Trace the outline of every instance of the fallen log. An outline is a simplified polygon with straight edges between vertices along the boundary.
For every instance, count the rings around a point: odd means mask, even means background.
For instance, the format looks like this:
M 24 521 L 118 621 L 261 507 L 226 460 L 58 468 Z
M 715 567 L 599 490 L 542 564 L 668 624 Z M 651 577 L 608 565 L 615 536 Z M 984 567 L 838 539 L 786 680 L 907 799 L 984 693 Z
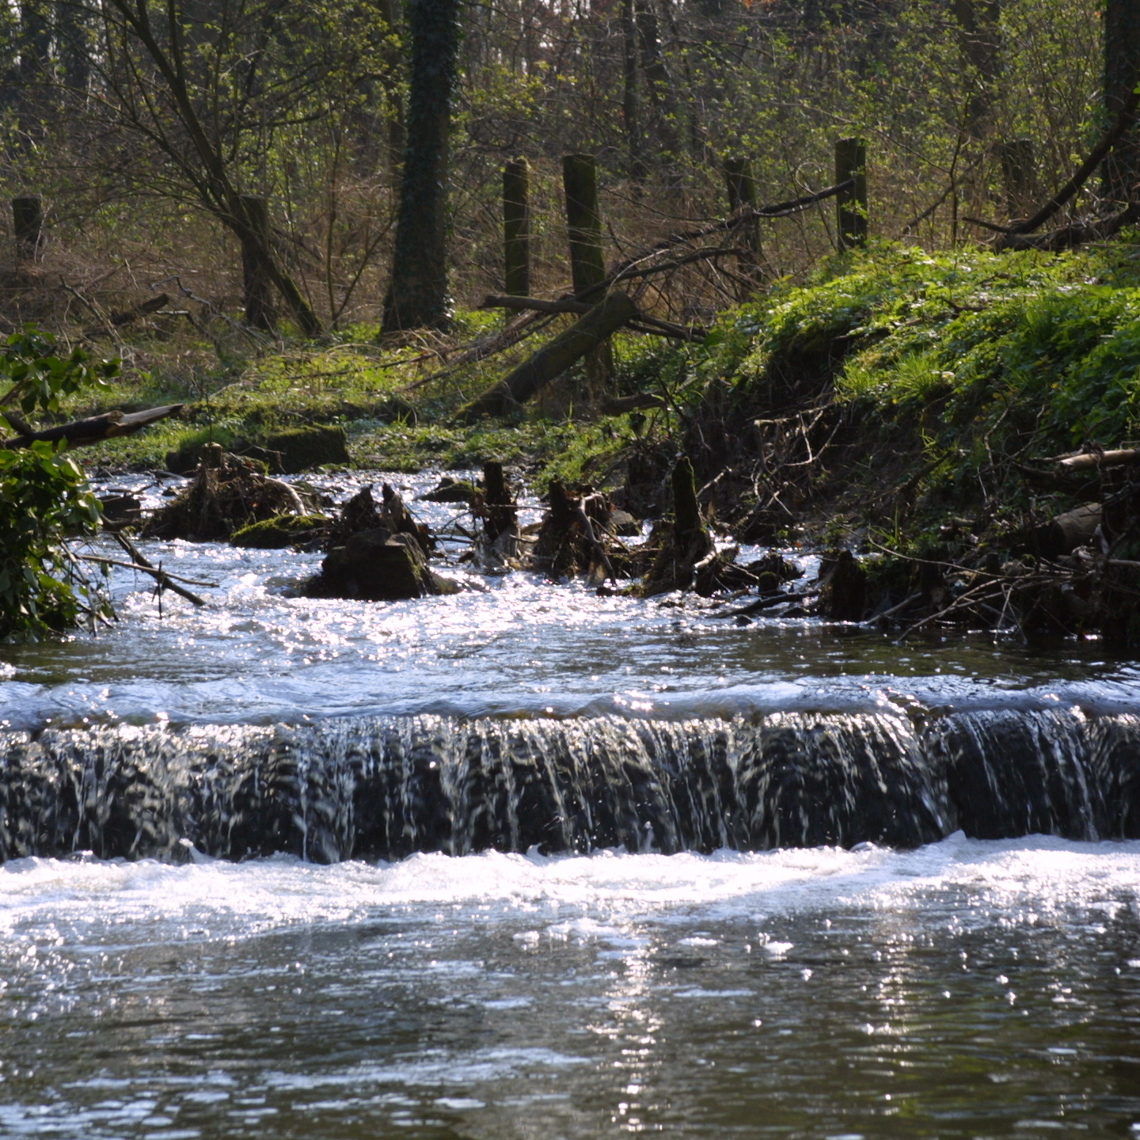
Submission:
M 66 447 L 84 446 L 136 432 L 144 427 L 181 411 L 183 404 L 177 404 L 131 413 L 115 411 L 47 429 L 36 431 L 32 430 L 14 413 L 4 413 L 4 418 L 20 434 L 0 442 L 0 447 L 11 450 L 25 448 L 36 442 L 62 443 Z
M 1001 234 L 994 246 L 996 251 L 1015 250 L 1029 248 L 1054 248 L 1048 245 L 1036 246 L 1019 242 L 1018 237 L 1031 234 L 1038 229 L 1072 199 L 1103 161 L 1129 132 L 1135 123 L 1140 106 L 1140 87 L 1130 95 L 1113 123 L 1068 182 L 1030 218 L 1007 227 L 999 226 L 973 218 L 963 219 Z M 1046 239 L 1061 240 L 1057 235 L 1068 232 L 1069 245 L 1078 243 L 1071 240 L 1076 234 L 1074 227 L 1064 227 L 1052 235 L 1041 235 Z M 1094 236 L 1081 240 L 1095 240 Z M 1063 244 L 1055 248 L 1066 248 Z
M 1125 209 L 1109 217 L 1088 221 L 1076 222 L 1042 234 L 1028 234 L 1008 233 L 1001 240 L 1001 249 L 1013 251 L 1034 250 L 1048 252 L 1057 252 L 1090 242 L 1107 240 L 1126 226 L 1134 224 L 1140 219 L 1140 203 L 1131 203 Z
M 1037 553 L 1046 558 L 1054 558 L 1072 551 L 1091 542 L 1102 521 L 1103 510 L 1100 503 L 1090 502 L 1059 515 L 1034 530 L 1033 537 Z
M 515 310 L 527 310 L 552 314 L 569 313 L 584 314 L 589 312 L 594 305 L 572 298 L 561 298 L 553 300 L 509 295 L 490 294 L 484 298 L 479 308 L 503 308 Z M 639 313 L 631 323 L 631 327 L 641 332 L 694 342 L 702 341 L 709 335 L 709 329 L 699 326 L 684 326 L 645 314 Z
M 501 308 L 559 314 L 564 313 L 586 314 L 595 306 L 587 302 L 569 298 L 562 298 L 552 300 L 511 295 L 488 294 L 480 305 L 480 309 L 493 308 Z
M 613 292 L 583 315 L 576 323 L 517 367 L 502 381 L 488 389 L 458 412 L 457 419 L 461 422 L 468 422 L 487 415 L 504 415 L 533 396 L 542 388 L 596 348 L 621 327 L 638 316 L 638 310 L 632 299 L 624 292 Z

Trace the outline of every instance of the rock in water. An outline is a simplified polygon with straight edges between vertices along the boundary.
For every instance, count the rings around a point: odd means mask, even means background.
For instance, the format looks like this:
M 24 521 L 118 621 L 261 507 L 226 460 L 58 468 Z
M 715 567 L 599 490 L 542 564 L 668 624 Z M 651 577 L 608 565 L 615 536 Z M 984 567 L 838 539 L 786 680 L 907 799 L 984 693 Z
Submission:
M 321 572 L 308 583 L 305 592 L 312 597 L 332 597 L 373 601 L 398 600 L 459 592 L 457 584 L 431 572 L 421 547 L 412 535 L 392 533 L 380 527 L 351 535 L 344 544 L 331 549 L 323 562 Z

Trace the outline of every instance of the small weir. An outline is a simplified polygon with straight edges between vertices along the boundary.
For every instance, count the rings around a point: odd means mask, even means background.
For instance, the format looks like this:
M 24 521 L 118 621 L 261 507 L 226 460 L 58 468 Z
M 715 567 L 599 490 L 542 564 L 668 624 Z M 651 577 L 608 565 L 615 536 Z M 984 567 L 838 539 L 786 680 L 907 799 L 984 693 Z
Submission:
M 609 717 L 563 720 L 466 720 L 432 716 L 331 718 L 300 726 L 103 727 L 0 734 L 0 855 L 5 859 L 89 851 L 100 857 L 186 859 L 193 851 L 234 861 L 283 851 L 322 864 L 353 858 L 394 860 L 418 852 L 586 852 L 602 848 L 664 852 L 880 844 L 911 849 L 960 829 L 973 838 L 1010 838 L 1039 833 L 1084 840 L 1140 838 L 1140 715 L 1090 715 L 1075 708 L 976 710 L 909 716 L 890 712 L 837 713 L 777 712 L 742 720 L 639 721 Z

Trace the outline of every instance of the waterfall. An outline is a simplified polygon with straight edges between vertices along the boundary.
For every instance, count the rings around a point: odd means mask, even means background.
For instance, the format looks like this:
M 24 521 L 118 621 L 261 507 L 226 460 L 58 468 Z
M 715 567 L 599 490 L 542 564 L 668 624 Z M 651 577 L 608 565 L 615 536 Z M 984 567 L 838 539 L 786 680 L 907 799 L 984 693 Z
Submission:
M 638 721 L 608 717 L 574 720 L 465 720 L 431 716 L 331 719 L 301 726 L 117 726 L 0 733 L 0 859 L 90 851 L 101 857 L 186 858 L 187 848 L 233 860 L 285 852 L 313 861 L 400 858 L 417 851 L 585 852 L 601 848 L 664 852 L 876 843 L 907 848 L 936 840 L 958 828 L 983 839 L 1041 832 L 1079 839 L 1140 837 L 1140 717 L 1132 714 L 1089 716 L 1077 709 L 1005 710 L 919 714 L 778 712 L 743 720 Z

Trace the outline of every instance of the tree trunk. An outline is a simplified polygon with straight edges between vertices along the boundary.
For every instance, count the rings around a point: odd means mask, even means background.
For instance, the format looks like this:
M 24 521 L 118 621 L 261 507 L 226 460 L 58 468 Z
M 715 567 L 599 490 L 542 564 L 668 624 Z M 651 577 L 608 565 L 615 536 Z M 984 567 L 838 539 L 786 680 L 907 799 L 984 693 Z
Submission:
M 723 167 L 730 214 L 736 214 L 745 209 L 755 209 L 757 202 L 756 189 L 749 159 L 741 157 L 729 157 L 724 160 Z M 752 284 L 757 286 L 763 281 L 760 266 L 762 251 L 758 218 L 752 217 L 739 227 L 740 236 L 747 251 L 747 256 L 741 259 L 741 275 L 743 279 L 740 292 L 741 301 L 752 292 Z
M 446 232 L 448 153 L 451 107 L 457 72 L 460 0 L 409 0 L 408 11 L 412 55 L 408 118 L 408 144 L 405 153 L 391 279 L 385 300 L 382 333 L 422 327 L 446 328 L 451 318 L 451 303 L 448 291 Z
M 993 110 L 998 97 L 998 88 L 1001 76 L 1000 31 L 1000 0 L 954 0 L 954 13 L 959 26 L 959 42 L 969 88 L 963 125 L 965 133 L 971 138 L 984 139 L 990 133 L 993 123 Z
M 868 227 L 866 173 L 866 145 L 862 139 L 846 139 L 835 142 L 835 181 L 837 185 L 852 179 L 853 184 L 850 188 L 839 193 L 836 198 L 838 240 L 840 251 L 865 245 L 867 237 Z
M 88 90 L 91 71 L 91 61 L 86 12 L 72 2 L 56 2 L 56 15 L 57 43 L 63 82 L 73 95 L 84 95 Z
M 1026 218 L 1033 212 L 1037 200 L 1034 144 L 1031 138 L 1016 138 L 998 144 L 997 153 L 1001 162 L 1004 188 L 1009 218 L 1016 220 Z
M 645 176 L 641 128 L 640 97 L 638 87 L 637 43 L 634 13 L 634 0 L 621 0 L 620 18 L 622 34 L 623 64 L 623 117 L 629 160 L 630 177 L 636 183 L 643 181 Z
M 44 3 L 40 0 L 25 0 L 18 5 L 17 74 L 20 87 L 17 95 L 18 127 L 20 142 L 24 149 L 30 148 L 33 140 L 40 134 L 47 109 L 46 102 L 47 84 L 50 67 L 51 31 Z
M 1117 116 L 1126 105 L 1140 78 L 1140 7 L 1135 0 L 1105 0 L 1104 69 L 1104 102 L 1108 119 Z M 1140 176 L 1140 131 L 1134 126 L 1105 159 L 1103 166 L 1103 191 L 1105 197 L 1118 202 L 1128 202 L 1136 197 L 1136 186 Z
M 404 53 L 398 44 L 393 43 L 399 24 L 399 5 L 393 0 L 380 0 L 379 9 L 385 23 L 385 44 L 381 56 L 385 69 L 385 95 L 389 105 L 386 144 L 387 153 L 388 183 L 394 189 L 400 185 L 404 153 L 407 145 L 407 134 L 404 104 L 400 96 L 401 84 L 405 71 Z
M 43 216 L 41 198 L 33 195 L 22 195 L 11 199 L 16 262 L 35 261 L 38 257 L 43 240 Z
M 651 0 L 635 0 L 636 25 L 638 30 L 643 68 L 646 76 L 646 86 L 656 113 L 657 128 L 667 166 L 675 169 L 682 156 L 680 124 L 681 115 L 672 80 L 662 54 L 658 19 Z
M 274 328 L 276 317 L 272 303 L 272 284 L 259 252 L 259 248 L 270 248 L 270 226 L 268 204 L 265 198 L 246 195 L 242 200 L 251 228 L 256 231 L 262 241 L 257 245 L 250 242 L 242 242 L 242 251 L 245 318 L 248 324 L 259 329 L 270 330 Z

